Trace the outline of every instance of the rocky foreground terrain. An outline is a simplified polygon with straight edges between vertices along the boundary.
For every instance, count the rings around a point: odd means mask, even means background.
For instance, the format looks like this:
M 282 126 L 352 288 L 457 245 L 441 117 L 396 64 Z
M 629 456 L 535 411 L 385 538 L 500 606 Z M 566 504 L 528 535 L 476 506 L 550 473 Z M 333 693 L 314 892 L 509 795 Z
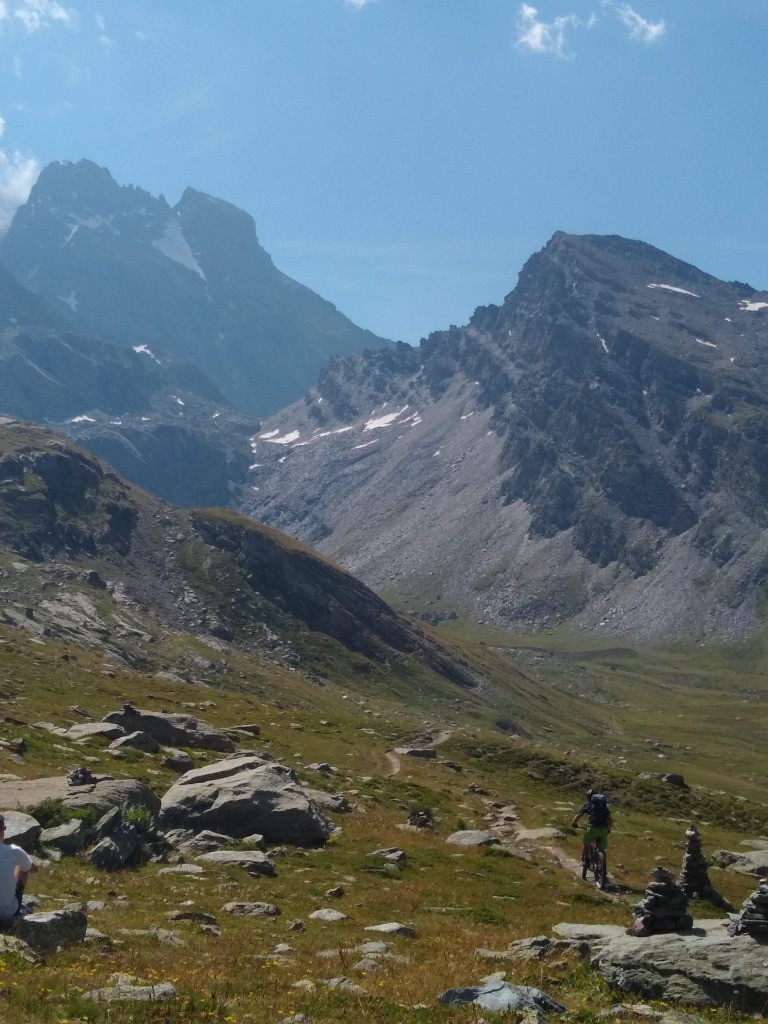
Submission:
M 437 619 L 454 612 L 508 625 L 540 628 L 564 622 L 606 633 L 651 638 L 676 636 L 731 637 L 756 629 L 762 620 L 768 561 L 765 527 L 768 492 L 768 296 L 740 283 L 724 283 L 643 243 L 612 237 L 558 234 L 524 266 L 517 286 L 499 306 L 478 307 L 467 326 L 431 334 L 417 350 L 406 346 L 333 362 L 304 400 L 265 422 L 254 444 L 254 462 L 237 506 L 322 548 L 376 588 Z

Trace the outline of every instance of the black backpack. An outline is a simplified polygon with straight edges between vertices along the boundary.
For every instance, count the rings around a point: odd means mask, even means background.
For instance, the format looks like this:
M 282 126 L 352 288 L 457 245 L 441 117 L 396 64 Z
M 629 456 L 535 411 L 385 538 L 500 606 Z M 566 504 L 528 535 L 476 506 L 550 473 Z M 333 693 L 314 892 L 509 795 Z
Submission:
M 590 799 L 588 815 L 590 826 L 599 827 L 605 827 L 609 825 L 610 816 L 606 796 L 600 793 L 594 793 Z

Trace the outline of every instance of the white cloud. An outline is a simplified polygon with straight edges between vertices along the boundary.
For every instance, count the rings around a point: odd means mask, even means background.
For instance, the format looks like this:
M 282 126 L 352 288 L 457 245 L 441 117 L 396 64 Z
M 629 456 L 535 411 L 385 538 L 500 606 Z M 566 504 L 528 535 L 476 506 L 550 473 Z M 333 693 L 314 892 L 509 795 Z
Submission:
M 8 13 L 6 4 L 5 4 L 4 0 L 0 0 L 0 21 L 1 21 L 8 17 Z
M 666 24 L 663 19 L 654 22 L 641 16 L 628 4 L 615 5 L 609 4 L 614 9 L 617 16 L 629 31 L 630 38 L 643 43 L 650 44 L 657 41 L 667 33 Z
M 6 125 L 5 119 L 0 115 L 0 138 L 4 134 Z
M 113 45 L 113 41 L 107 33 L 105 20 L 103 16 L 99 14 L 95 14 L 95 23 L 100 34 L 99 36 L 99 40 L 102 45 L 107 48 L 111 47 Z
M 27 200 L 30 191 L 38 176 L 40 169 L 39 161 L 32 157 L 27 157 L 18 152 L 8 154 L 0 149 L 0 238 L 6 233 L 17 208 Z
M 22 0 L 14 5 L 12 9 L 13 17 L 20 21 L 26 30 L 31 33 L 48 26 L 51 22 L 57 22 L 68 24 L 74 20 L 74 12 L 71 8 L 67 8 L 55 0 Z
M 375 0 L 345 0 L 347 5 L 359 10 L 371 3 Z
M 564 59 L 571 57 L 567 47 L 566 31 L 581 24 L 580 19 L 574 15 L 559 16 L 549 23 L 539 20 L 537 9 L 529 4 L 522 4 L 518 12 L 518 37 L 515 45 L 521 49 L 526 49 L 534 53 L 551 55 Z

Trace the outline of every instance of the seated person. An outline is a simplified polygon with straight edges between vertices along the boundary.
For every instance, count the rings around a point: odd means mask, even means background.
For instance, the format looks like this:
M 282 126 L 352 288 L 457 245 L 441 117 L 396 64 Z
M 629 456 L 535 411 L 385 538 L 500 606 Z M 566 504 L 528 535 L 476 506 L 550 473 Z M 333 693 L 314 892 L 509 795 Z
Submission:
M 20 846 L 5 842 L 5 819 L 0 814 L 0 922 L 6 922 L 21 914 L 24 886 L 30 872 L 37 871 L 37 866 Z

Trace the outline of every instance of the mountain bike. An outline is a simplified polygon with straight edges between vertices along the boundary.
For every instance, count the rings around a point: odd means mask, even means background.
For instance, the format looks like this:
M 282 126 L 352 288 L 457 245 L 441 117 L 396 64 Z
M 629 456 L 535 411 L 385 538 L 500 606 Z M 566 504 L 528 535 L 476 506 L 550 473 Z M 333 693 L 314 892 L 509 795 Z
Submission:
M 592 871 L 595 881 L 601 890 L 605 890 L 608 878 L 607 871 L 607 860 L 605 851 L 599 850 L 596 840 L 592 840 L 589 846 L 587 858 L 582 857 L 582 879 L 586 879 L 588 871 Z

